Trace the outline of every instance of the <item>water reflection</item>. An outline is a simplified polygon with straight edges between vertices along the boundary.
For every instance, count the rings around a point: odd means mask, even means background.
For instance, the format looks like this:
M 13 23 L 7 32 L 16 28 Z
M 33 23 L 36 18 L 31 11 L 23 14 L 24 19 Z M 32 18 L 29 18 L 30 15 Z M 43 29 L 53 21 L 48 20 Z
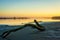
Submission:
M 26 23 L 33 22 L 34 19 L 22 19 L 24 20 L 20 19 L 21 20 L 17 19 L 13 20 L 14 19 L 8 19 L 4 20 L 0 20 L 0 24 L 4 24 L 13 25 L 18 25 Z M 56 21 L 60 21 L 60 20 L 56 20 L 48 19 L 37 19 L 35 20 L 46 22 Z

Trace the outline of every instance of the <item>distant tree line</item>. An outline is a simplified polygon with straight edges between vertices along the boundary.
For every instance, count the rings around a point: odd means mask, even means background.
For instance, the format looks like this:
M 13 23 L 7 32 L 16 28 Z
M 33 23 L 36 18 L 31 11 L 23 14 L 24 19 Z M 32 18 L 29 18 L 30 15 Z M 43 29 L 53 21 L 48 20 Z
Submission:
M 28 17 L 0 17 L 0 19 L 31 19 Z
M 60 16 L 55 16 L 53 17 L 51 18 L 53 19 L 60 19 Z

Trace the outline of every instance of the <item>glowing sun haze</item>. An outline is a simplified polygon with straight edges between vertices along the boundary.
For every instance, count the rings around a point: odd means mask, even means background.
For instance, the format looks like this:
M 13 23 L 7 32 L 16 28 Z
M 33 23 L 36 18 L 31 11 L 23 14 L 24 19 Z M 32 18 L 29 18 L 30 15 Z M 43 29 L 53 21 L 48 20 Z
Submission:
M 48 16 L 46 17 L 55 16 L 60 16 L 60 0 L 0 0 L 0 16 L 9 16 L 13 17 L 11 16 L 22 17 L 20 16 L 25 17 L 43 17 Z

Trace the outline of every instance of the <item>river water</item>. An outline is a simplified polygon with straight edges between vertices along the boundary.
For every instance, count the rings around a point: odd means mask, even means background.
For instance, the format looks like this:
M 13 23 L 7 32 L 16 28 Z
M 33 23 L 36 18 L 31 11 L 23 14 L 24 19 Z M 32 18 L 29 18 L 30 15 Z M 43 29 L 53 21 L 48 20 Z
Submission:
M 5 20 L 1 19 L 0 22 L 0 24 L 4 24 L 11 25 L 18 25 L 28 23 L 30 22 L 34 22 L 34 19 L 3 19 Z M 48 19 L 36 19 L 37 21 L 48 22 L 56 21 L 60 21 L 60 20 L 56 20 Z

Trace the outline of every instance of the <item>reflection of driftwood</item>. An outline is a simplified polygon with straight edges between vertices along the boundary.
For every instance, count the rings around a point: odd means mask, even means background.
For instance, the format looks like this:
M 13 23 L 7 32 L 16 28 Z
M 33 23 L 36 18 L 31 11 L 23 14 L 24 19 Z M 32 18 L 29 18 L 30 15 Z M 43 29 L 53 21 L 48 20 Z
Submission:
M 36 24 L 37 25 L 33 24 L 26 24 L 19 28 L 10 30 L 3 33 L 1 36 L 4 38 L 10 34 L 11 32 L 15 32 L 24 28 L 29 26 L 32 27 L 33 27 L 41 31 L 44 31 L 46 29 L 44 27 L 39 24 L 35 19 L 34 21 Z

